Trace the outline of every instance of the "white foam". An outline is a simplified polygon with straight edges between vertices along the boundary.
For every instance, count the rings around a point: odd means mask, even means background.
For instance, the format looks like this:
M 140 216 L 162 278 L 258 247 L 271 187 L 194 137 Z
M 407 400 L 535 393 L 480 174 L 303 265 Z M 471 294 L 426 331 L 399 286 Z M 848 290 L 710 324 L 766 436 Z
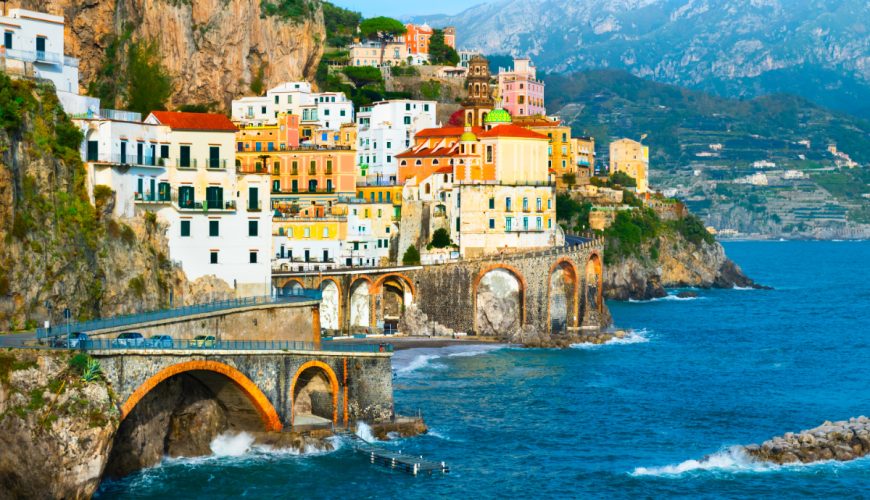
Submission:
M 451 352 L 447 357 L 471 357 L 486 354 L 497 350 L 504 349 L 504 345 L 498 344 L 500 345 L 487 345 L 463 346 L 466 350 L 458 350 L 458 352 Z
M 430 361 L 441 357 L 440 355 L 434 354 L 419 354 L 405 364 L 396 368 L 396 372 L 399 374 L 405 374 L 419 370 L 430 365 Z
M 697 296 L 685 297 L 680 297 L 675 294 L 670 294 L 663 297 L 657 297 L 650 299 L 643 300 L 631 299 L 627 302 L 634 303 L 647 303 L 661 301 L 687 301 L 704 299 L 704 297 Z
M 845 462 L 833 460 L 827 460 L 810 463 L 792 463 L 779 465 L 774 463 L 756 460 L 747 454 L 742 446 L 733 446 L 698 460 L 688 460 L 680 463 L 658 467 L 638 467 L 631 472 L 631 476 L 650 476 L 675 478 L 686 475 L 711 474 L 770 473 L 768 472 L 796 470 L 811 468 L 825 468 L 866 467 L 867 457 Z
M 472 357 L 487 354 L 508 347 L 504 344 L 473 344 L 469 345 L 454 345 L 438 348 L 422 348 L 402 350 L 395 353 L 392 361 L 396 375 L 407 375 L 422 369 L 443 369 L 447 366 L 433 361 L 442 358 L 449 358 Z
M 755 288 L 751 287 L 742 287 L 735 285 L 733 285 L 732 288 L 734 290 L 741 290 L 743 291 L 756 290 Z
M 601 344 L 596 344 L 587 342 L 571 344 L 571 348 L 588 350 L 601 348 L 606 346 L 645 343 L 650 341 L 648 329 L 641 329 L 639 330 L 629 330 L 625 336 L 621 338 L 615 337 Z
M 358 422 L 355 433 L 356 435 L 365 441 L 370 442 L 374 442 L 377 440 L 371 431 L 371 427 L 364 422 Z
M 238 434 L 225 433 L 218 436 L 210 443 L 210 447 L 214 456 L 227 456 L 236 457 L 244 455 L 250 451 L 254 442 L 254 437 L 246 432 L 242 432 Z

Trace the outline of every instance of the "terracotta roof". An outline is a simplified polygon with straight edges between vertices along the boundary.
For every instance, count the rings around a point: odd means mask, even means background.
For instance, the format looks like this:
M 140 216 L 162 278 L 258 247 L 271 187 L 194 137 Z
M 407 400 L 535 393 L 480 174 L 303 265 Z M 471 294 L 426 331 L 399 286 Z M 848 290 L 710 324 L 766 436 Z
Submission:
M 430 128 L 421 130 L 415 134 L 415 137 L 433 137 L 460 136 L 465 132 L 464 127 L 439 127 L 437 128 Z M 483 133 L 483 129 L 479 127 L 472 127 L 472 132 L 478 135 Z
M 443 166 L 434 171 L 437 173 L 453 173 L 453 167 L 451 166 Z
M 555 121 L 545 119 L 541 118 L 535 119 L 515 120 L 513 124 L 526 127 L 554 127 L 563 125 L 561 120 Z
M 161 124 L 166 125 L 173 129 L 186 130 L 221 131 L 237 131 L 237 127 L 225 115 L 213 113 L 199 113 L 183 112 L 161 111 L 152 111 L 151 113 Z
M 509 124 L 503 124 L 495 127 L 491 130 L 479 133 L 477 137 L 512 137 L 538 139 L 548 139 L 547 136 L 538 133 L 517 125 Z

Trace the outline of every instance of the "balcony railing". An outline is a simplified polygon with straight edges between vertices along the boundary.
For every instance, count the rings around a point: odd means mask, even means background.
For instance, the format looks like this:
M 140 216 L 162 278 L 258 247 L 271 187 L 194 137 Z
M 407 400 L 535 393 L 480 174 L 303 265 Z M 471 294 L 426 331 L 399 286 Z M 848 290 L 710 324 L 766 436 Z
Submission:
M 61 65 L 64 60 L 62 54 L 43 51 L 29 51 L 13 49 L 0 49 L 0 55 L 5 54 L 6 58 L 28 62 L 33 62 L 55 64 Z
M 98 155 L 96 160 L 89 156 L 87 161 L 95 163 L 101 163 L 117 165 L 153 167 L 163 167 L 164 159 L 158 157 L 146 156 L 139 157 L 137 154 L 128 154 L 124 155 L 118 154 L 113 154 L 111 155 L 102 155 L 102 158 Z
M 148 191 L 144 193 L 134 193 L 134 201 L 138 203 L 149 204 L 169 204 L 172 202 L 171 197 L 161 196 L 159 192 L 155 193 Z
M 206 158 L 203 163 L 208 170 L 225 170 L 227 167 L 227 159 Z
M 250 201 L 250 199 L 247 205 L 247 211 L 254 212 L 258 212 L 262 210 L 262 204 L 258 201 Z
M 195 159 L 187 159 L 185 164 L 181 158 L 175 158 L 175 165 L 177 169 L 186 170 L 193 170 L 197 168 L 197 163 Z

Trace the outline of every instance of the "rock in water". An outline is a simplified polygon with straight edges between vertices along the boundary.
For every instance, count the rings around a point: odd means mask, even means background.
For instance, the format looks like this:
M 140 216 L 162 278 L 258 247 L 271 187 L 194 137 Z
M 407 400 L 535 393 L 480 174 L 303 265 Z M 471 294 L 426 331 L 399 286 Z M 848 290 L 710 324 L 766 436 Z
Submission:
M 675 295 L 679 298 L 694 298 L 698 297 L 698 296 L 697 292 L 691 291 L 682 291 Z
M 796 433 L 788 433 L 764 442 L 760 445 L 745 446 L 746 453 L 757 459 L 780 464 L 801 462 L 806 463 L 824 460 L 848 461 L 870 454 L 870 420 L 865 415 L 845 421 L 832 422 L 828 421 L 815 428 Z

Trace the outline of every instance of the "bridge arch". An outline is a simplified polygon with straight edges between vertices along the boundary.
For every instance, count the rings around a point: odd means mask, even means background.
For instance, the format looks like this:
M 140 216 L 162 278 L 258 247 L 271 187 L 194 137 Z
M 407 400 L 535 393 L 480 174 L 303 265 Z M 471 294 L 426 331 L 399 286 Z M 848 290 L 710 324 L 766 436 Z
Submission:
M 311 413 L 316 415 L 316 402 L 312 401 L 312 393 L 320 387 L 318 377 L 325 377 L 328 383 L 331 395 L 332 409 L 332 424 L 338 424 L 338 403 L 339 385 L 338 378 L 332 368 L 322 361 L 312 360 L 301 365 L 294 375 L 290 387 L 291 409 L 290 422 L 294 426 L 297 413 L 305 409 L 309 409 Z M 312 391 L 303 392 L 309 389 Z
M 357 327 L 368 328 L 373 325 L 375 316 L 374 305 L 372 298 L 374 286 L 374 281 L 369 277 L 364 275 L 353 278 L 348 289 L 347 306 L 345 310 L 347 311 L 348 323 L 350 329 Z
M 527 284 L 525 277 L 516 267 L 503 263 L 489 265 L 480 270 L 475 278 L 472 289 L 474 324 L 475 332 L 500 335 L 512 333 L 508 330 L 521 328 L 526 322 L 526 312 L 525 308 Z M 518 309 L 515 317 L 509 315 L 511 307 Z
M 603 281 L 602 260 L 598 252 L 592 252 L 586 262 L 584 279 L 585 289 L 585 301 L 588 306 L 592 306 L 600 314 L 603 310 Z
M 288 291 L 296 291 L 304 289 L 304 283 L 300 280 L 295 278 L 292 278 L 285 280 L 281 287 L 282 292 L 281 293 L 285 295 L 289 294 Z
M 342 306 L 342 288 L 340 283 L 337 279 L 330 277 L 326 277 L 321 279 L 317 286 L 322 291 L 322 298 L 320 308 L 321 328 L 328 330 L 338 330 L 341 328 L 343 307 Z
M 401 273 L 388 273 L 375 280 L 372 294 L 376 302 L 375 306 L 377 315 L 376 323 L 382 321 L 385 330 L 389 328 L 393 330 L 397 328 L 405 309 L 413 303 L 416 297 L 416 290 L 413 282 L 405 275 Z
M 578 327 L 578 313 L 579 275 L 576 264 L 567 257 L 560 257 L 550 268 L 548 275 L 548 292 L 547 301 L 548 327 L 550 332 L 566 332 L 568 328 Z
M 162 369 L 139 386 L 127 399 L 121 407 L 121 417 L 122 421 L 130 414 L 138 403 L 150 392 L 162 382 L 176 375 L 192 372 L 204 372 L 220 374 L 233 383 L 247 399 L 256 411 L 267 431 L 279 431 L 283 428 L 280 419 L 273 405 L 255 383 L 240 371 L 226 364 L 209 360 L 194 360 L 171 365 Z

